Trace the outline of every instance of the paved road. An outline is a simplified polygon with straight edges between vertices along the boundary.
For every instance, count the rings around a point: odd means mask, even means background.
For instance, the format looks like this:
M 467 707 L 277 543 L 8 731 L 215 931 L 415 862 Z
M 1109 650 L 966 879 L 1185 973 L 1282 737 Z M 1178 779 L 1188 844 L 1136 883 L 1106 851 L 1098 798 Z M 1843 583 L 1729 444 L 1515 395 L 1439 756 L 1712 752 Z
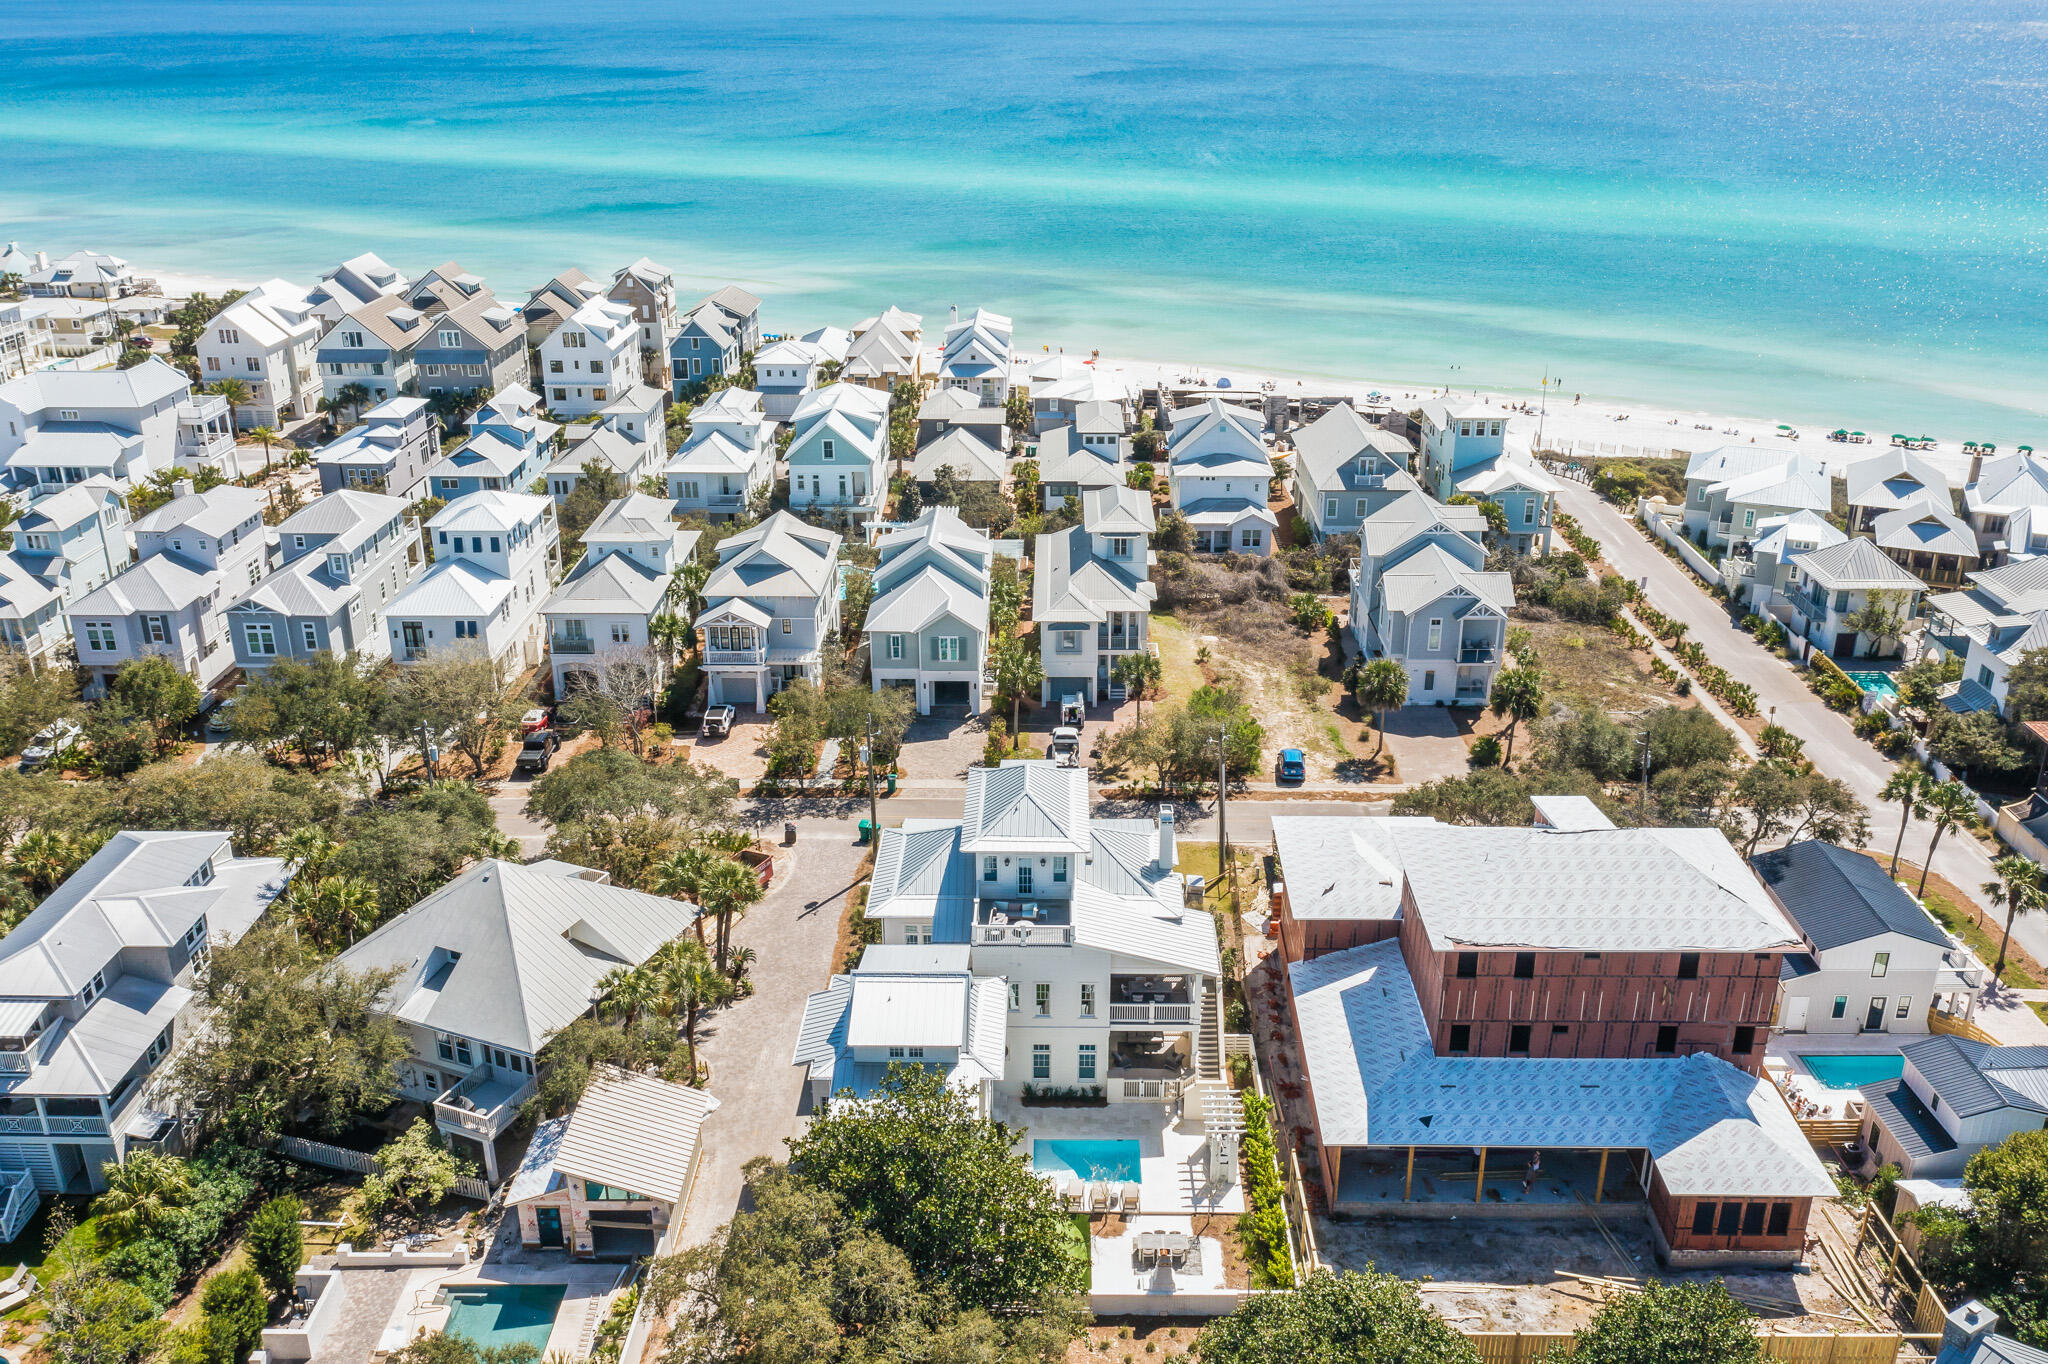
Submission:
M 1853 733 L 1848 720 L 1819 701 L 1792 667 L 1736 628 L 1725 609 L 1698 586 L 1696 579 L 1651 544 L 1634 524 L 1582 484 L 1566 482 L 1558 500 L 1603 546 L 1604 556 L 1617 571 L 1639 582 L 1648 579 L 1649 596 L 1660 611 L 1689 625 L 1688 638 L 1700 642 L 1713 662 L 1756 691 L 1760 711 L 1805 741 L 1805 752 L 1822 770 L 1848 784 L 1872 812 L 1872 845 L 1889 850 L 1898 832 L 1896 807 L 1880 803 L 1878 794 L 1896 766 Z M 1991 876 L 1990 858 L 1974 839 L 1951 834 L 1943 838 L 1932 868 L 1982 903 L 1977 887 Z M 2048 960 L 2048 917 L 2032 916 L 2018 922 L 2013 936 L 2040 960 Z M 1907 837 L 1906 853 L 1917 861 L 1924 856 L 1931 828 L 1918 821 Z

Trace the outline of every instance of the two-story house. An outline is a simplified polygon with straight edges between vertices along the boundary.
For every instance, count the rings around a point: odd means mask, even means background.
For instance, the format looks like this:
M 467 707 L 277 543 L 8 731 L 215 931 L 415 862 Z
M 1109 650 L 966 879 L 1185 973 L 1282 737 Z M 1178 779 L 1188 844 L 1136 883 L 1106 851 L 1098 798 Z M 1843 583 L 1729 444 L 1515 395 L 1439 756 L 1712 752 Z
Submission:
M 1484 518 L 1473 505 L 1442 505 L 1420 493 L 1405 493 L 1367 517 L 1360 532 L 1361 554 L 1352 574 L 1350 625 L 1362 657 L 1395 659 L 1409 673 L 1409 704 L 1484 705 L 1503 659 L 1507 616 L 1514 602 L 1512 575 L 1485 571 Z
M 1940 587 L 1958 587 L 1979 562 L 1978 538 L 1973 528 L 1954 513 L 1946 491 L 1878 513 L 1872 522 L 1871 539 L 1887 556 L 1921 582 Z
M 99 371 L 43 370 L 0 384 L 0 454 L 10 485 L 35 499 L 96 477 L 110 479 L 125 490 L 178 463 L 181 418 L 194 409 L 191 384 L 183 372 L 154 357 L 131 369 Z
M 69 635 L 64 608 L 113 578 L 134 560 L 128 537 L 129 516 L 125 499 L 109 480 L 93 479 L 36 501 L 12 525 L 14 546 L 0 557 L 0 647 L 26 655 L 35 667 L 52 662 Z
M 916 521 L 884 532 L 875 542 L 880 558 L 872 576 L 873 596 L 864 626 L 873 688 L 913 687 L 919 714 L 931 714 L 935 707 L 978 714 L 984 702 L 984 675 L 988 665 L 989 595 L 995 549 L 987 536 L 965 525 L 952 507 L 929 508 Z
M 381 660 L 389 657 L 391 649 L 383 621 L 390 604 L 424 569 L 424 560 L 407 502 L 398 497 L 344 489 L 324 496 L 279 523 L 274 532 L 282 556 L 280 567 L 233 602 L 226 610 L 226 625 L 236 664 L 246 672 L 261 672 L 282 657 L 303 661 L 321 653 Z
M 685 389 L 721 376 L 737 375 L 742 351 L 725 313 L 705 304 L 682 319 L 668 348 L 671 398 L 677 402 L 684 401 Z
M 2014 558 L 2048 554 L 2048 464 L 2028 451 L 1985 460 L 1982 456 L 1973 457 L 1969 480 L 1964 489 L 1964 509 L 1976 535 L 1980 564 L 1997 565 Z
M 1082 499 L 1090 492 L 1126 486 L 1131 466 L 1129 438 L 1101 432 L 1083 434 L 1077 427 L 1067 426 L 1052 429 L 1038 436 L 1036 461 L 1040 480 L 1041 505 L 1048 511 L 1060 509 L 1068 498 Z
M 1863 1087 L 1866 1104 L 1863 1127 L 1865 1145 L 1881 1163 L 1895 1165 L 1907 1179 L 1953 1179 L 1963 1177 L 1971 1157 L 2021 1131 L 2038 1131 L 2048 1124 L 2048 1046 L 1997 1046 L 1963 1036 L 1940 1035 L 1909 1041 L 1898 1047 L 1904 1061 L 1902 1077 L 1890 1083 Z
M 888 392 L 900 381 L 921 385 L 924 377 L 924 356 L 921 317 L 892 306 L 876 317 L 867 319 L 852 329 L 852 340 L 840 371 L 839 379 Z
M 653 642 L 653 620 L 673 606 L 676 594 L 673 574 L 689 561 L 702 532 L 681 529 L 672 521 L 668 501 L 635 492 L 609 503 L 583 534 L 584 553 L 541 607 L 547 626 L 555 695 L 559 700 L 573 695 L 578 672 L 586 672 L 612 651 L 645 651 Z
M 1687 493 L 1681 521 L 1687 535 L 1714 548 L 1730 548 L 1755 538 L 1759 522 L 1803 509 L 1826 515 L 1832 507 L 1832 483 L 1821 461 L 1785 445 L 1722 446 L 1690 455 L 1686 471 Z
M 441 393 L 471 393 L 483 388 L 498 391 L 527 384 L 530 378 L 525 322 L 518 311 L 485 293 L 433 314 L 427 332 L 414 349 L 419 391 L 429 396 Z
M 244 382 L 250 397 L 236 408 L 235 419 L 241 428 L 281 427 L 287 422 L 312 415 L 323 393 L 317 365 L 317 347 L 327 325 L 318 315 L 307 290 L 275 278 L 247 293 L 207 322 L 195 345 L 202 381 L 211 384 L 230 377 Z
M 766 417 L 760 394 L 751 390 L 728 388 L 718 390 L 690 412 L 690 436 L 662 469 L 677 516 L 701 515 L 709 519 L 732 519 L 745 509 L 755 492 L 772 484 L 774 477 L 774 423 Z
M 460 445 L 428 466 L 426 474 L 430 494 L 446 501 L 478 491 L 524 491 L 549 467 L 563 427 L 542 417 L 538 396 L 522 385 L 512 385 L 480 405 L 469 420 L 467 436 Z
M 787 512 L 777 512 L 758 524 L 727 538 L 718 545 L 719 563 L 702 588 L 705 605 L 695 620 L 709 703 L 739 706 L 765 712 L 769 696 L 799 677 L 815 682 L 822 678 L 821 646 L 840 627 L 838 580 L 842 540 L 837 533 L 812 526 Z
M 526 865 L 487 858 L 369 934 L 335 958 L 339 968 L 356 973 L 397 969 L 398 976 L 379 1003 L 383 1011 L 407 1026 L 412 1053 L 399 1067 L 399 1097 L 431 1106 L 436 1128 L 477 1159 L 491 1183 L 500 1179 L 498 1139 L 513 1127 L 538 1081 L 540 1050 L 553 1035 L 590 1011 L 602 996 L 601 982 L 613 971 L 641 966 L 663 945 L 688 931 L 697 914 L 692 904 L 608 884 L 604 873 L 552 860 Z
M 630 306 L 603 298 L 590 301 L 562 323 L 539 345 L 540 371 L 537 379 L 550 410 L 559 417 L 576 417 L 598 412 L 624 391 L 641 382 L 637 321 Z
M 570 266 L 531 293 L 521 312 L 529 348 L 536 349 L 559 325 L 592 300 L 604 296 L 605 290 L 580 269 Z
M 226 832 L 117 832 L 0 942 L 0 1173 L 26 1169 L 43 1193 L 84 1195 L 104 1189 L 103 1166 L 162 1140 L 176 1129 L 176 1111 L 152 1083 L 163 1064 L 193 1029 L 194 970 L 214 946 L 238 941 L 287 886 L 286 864 L 278 858 L 236 858 Z
M 1407 438 L 1366 421 L 1349 403 L 1342 403 L 1291 434 L 1295 450 L 1292 475 L 1295 508 L 1318 540 L 1337 534 L 1356 534 L 1369 515 L 1404 493 L 1423 491 L 1420 482 L 1407 471 L 1415 450 Z
M 1418 422 L 1419 477 L 1426 490 L 1442 502 L 1456 493 L 1458 475 L 1475 466 L 1496 460 L 1504 454 L 1507 414 L 1495 411 L 1480 400 L 1447 398 L 1423 404 Z
M 987 444 L 968 428 L 956 427 L 919 447 L 910 465 L 911 479 L 922 485 L 931 485 L 938 479 L 940 469 L 950 470 L 954 479 L 962 483 L 1000 484 L 1008 474 L 1008 461 L 1001 451 Z
M 330 325 L 340 321 L 348 313 L 381 297 L 403 295 L 409 285 L 408 278 L 373 253 L 364 253 L 343 263 L 323 277 L 308 294 L 308 300 L 323 322 Z
M 385 608 L 388 647 L 395 662 L 417 661 L 431 652 L 474 651 L 491 658 L 504 674 L 539 663 L 545 640 L 540 608 L 558 574 L 559 532 L 551 500 L 519 493 L 487 490 L 459 496 L 426 523 L 433 562 Z
M 1869 538 L 1857 537 L 1833 546 L 1795 555 L 1786 598 L 1793 611 L 1792 630 L 1836 658 L 1895 656 L 1900 651 L 1907 625 L 1917 613 L 1926 585 L 1887 556 Z M 1898 634 L 1880 639 L 1850 628 L 1849 621 L 1877 597 L 1896 609 L 1899 621 Z
M 617 272 L 606 295 L 611 301 L 624 304 L 630 309 L 637 327 L 637 342 L 644 364 L 633 373 L 633 381 L 666 389 L 669 383 L 668 364 L 669 348 L 678 335 L 679 321 L 673 272 L 643 256 Z
M 388 493 L 410 499 L 420 492 L 429 466 L 439 456 L 441 427 L 424 398 L 400 397 L 385 400 L 363 414 L 363 420 L 320 448 L 313 457 L 323 494 L 346 488 Z
M 1026 1086 L 1095 1089 L 1112 1103 L 1177 1101 L 1197 1085 L 1221 1079 L 1220 962 L 1216 936 L 1200 910 L 1186 907 L 1171 810 L 1155 821 L 1092 818 L 1086 771 L 1041 760 L 1009 760 L 996 767 L 970 767 L 963 818 L 922 820 L 882 832 L 865 915 L 879 926 L 882 944 L 951 950 L 930 959 L 939 974 L 957 975 L 961 947 L 974 980 L 1001 980 L 1006 997 L 1006 1048 L 987 1047 L 991 1088 L 1000 1096 L 1018 1096 Z M 878 1080 L 891 1055 L 864 1056 L 858 1036 L 844 1039 L 854 1054 L 822 1047 L 796 1059 L 809 1066 L 813 1083 L 867 1063 Z M 848 1001 L 830 986 L 808 1003 L 803 1036 L 815 1041 L 831 1036 Z M 957 1065 L 951 1055 L 906 1053 L 902 1061 Z
M 834 1096 L 874 1094 L 891 1066 L 917 1065 L 944 1074 L 949 1086 L 969 1096 L 980 1116 L 991 1114 L 996 1084 L 1003 1078 L 1009 1015 L 1007 982 L 999 976 L 976 976 L 971 968 L 972 948 L 968 943 L 919 944 L 877 943 L 867 946 L 852 971 L 832 976 L 825 989 L 807 998 L 805 1024 L 792 1062 L 804 1068 L 812 1113 Z
M 1500 537 L 1503 547 L 1518 555 L 1546 556 L 1552 548 L 1555 498 L 1562 485 L 1550 475 L 1515 457 L 1507 455 L 1461 472 L 1456 479 L 1457 492 L 1503 507 L 1507 527 Z
M 772 420 L 791 421 L 805 398 L 817 387 L 821 368 L 829 358 L 822 347 L 813 343 L 786 337 L 762 348 L 754 358 L 755 385 L 762 398 L 764 410 Z
M 1931 657 L 1960 659 L 1964 665 L 1959 696 L 1948 703 L 1956 709 L 2006 709 L 2008 671 L 2029 652 L 2048 647 L 2048 557 L 2029 557 L 1970 574 L 1967 590 L 1935 594 L 1927 599 L 1928 619 L 1922 646 Z
M 1795 574 L 1793 561 L 1802 554 L 1843 544 L 1849 537 L 1817 513 L 1803 510 L 1761 520 L 1755 526 L 1755 537 L 1723 563 L 1722 572 L 1732 595 L 1758 614 L 1778 615 L 1777 605 L 1783 601 L 1790 610 L 1789 597 Z
M 397 294 L 382 296 L 350 310 L 322 336 L 317 353 L 325 397 L 337 400 L 349 389 L 360 387 L 369 393 L 371 402 L 380 402 L 395 396 L 417 394 L 418 388 L 415 352 L 432 327 L 429 318 Z
M 877 390 L 836 382 L 807 394 L 791 416 L 793 435 L 785 453 L 790 475 L 790 507 L 838 514 L 857 522 L 879 515 L 887 487 L 885 463 L 888 452 L 887 395 Z
M 734 285 L 726 285 L 712 292 L 698 303 L 692 313 L 709 305 L 725 317 L 727 328 L 737 340 L 742 353 L 759 351 L 763 338 L 759 316 L 761 300 L 746 290 Z
M 138 561 L 66 609 L 88 695 L 100 695 L 125 663 L 152 654 L 166 655 L 203 688 L 214 683 L 235 663 L 232 649 L 223 649 L 226 603 L 262 580 L 269 570 L 267 535 L 261 518 L 268 502 L 258 491 L 225 485 L 197 494 L 190 482 L 181 480 L 176 498 L 132 524 Z
M 979 307 L 963 319 L 955 307 L 945 332 L 936 370 L 938 387 L 964 389 L 977 395 L 983 402 L 1002 409 L 1010 397 L 1011 381 L 1013 324 L 1010 318 Z
M 1374 1215 L 1514 1215 L 1530 1204 L 1581 1201 L 1644 1220 L 1660 1259 L 1675 1265 L 1796 1262 L 1815 1200 L 1834 1196 L 1834 1184 L 1761 1069 L 1783 959 L 1801 939 L 1722 834 L 1712 829 L 1618 829 L 1587 799 L 1542 797 L 1534 828 L 1444 826 L 1428 819 L 1274 819 L 1283 886 L 1277 901 L 1291 1012 L 1301 1041 L 1321 1182 L 1332 1209 Z
M 1930 1011 L 1970 1018 L 1989 972 L 1964 949 L 1953 946 L 1945 929 L 1870 855 L 1815 840 L 1806 840 L 1751 857 L 1751 867 L 1804 939 L 1804 950 L 1787 954 L 1781 969 L 1777 1026 L 1786 1033 L 1928 1033 Z
M 1041 661 L 1045 677 L 1040 699 L 1044 705 L 1078 694 L 1090 706 L 1103 698 L 1122 700 L 1122 687 L 1110 677 L 1116 657 L 1145 650 L 1149 636 L 1149 612 L 1158 590 L 1148 579 L 1153 556 L 1148 539 L 1156 527 L 1150 493 L 1121 486 L 1093 489 L 1082 495 L 1081 525 L 1039 535 L 1034 543 L 1033 616 L 1039 627 Z
M 32 296 L 83 298 L 110 300 L 136 294 L 142 290 L 130 264 L 123 259 L 87 249 L 75 252 L 54 261 L 46 261 L 39 251 L 37 267 L 27 272 L 23 280 L 24 291 Z
M 1011 444 L 1011 433 L 1007 425 L 1007 414 L 1003 408 L 983 403 L 974 391 L 961 388 L 941 388 L 923 401 L 918 410 L 917 445 L 922 447 L 955 430 L 963 430 L 975 435 L 984 445 L 1007 453 Z
M 623 489 L 634 489 L 646 477 L 661 468 L 653 446 L 627 438 L 611 427 L 599 426 L 594 428 L 578 424 L 565 429 L 572 441 L 545 471 L 547 494 L 560 506 L 582 484 L 587 470 L 594 467 L 611 473 Z
M 1267 508 L 1273 467 L 1263 439 L 1263 420 L 1258 414 L 1213 398 L 1206 403 L 1174 412 L 1168 440 L 1171 503 L 1188 520 L 1197 552 L 1268 556 L 1273 550 L 1278 518 Z

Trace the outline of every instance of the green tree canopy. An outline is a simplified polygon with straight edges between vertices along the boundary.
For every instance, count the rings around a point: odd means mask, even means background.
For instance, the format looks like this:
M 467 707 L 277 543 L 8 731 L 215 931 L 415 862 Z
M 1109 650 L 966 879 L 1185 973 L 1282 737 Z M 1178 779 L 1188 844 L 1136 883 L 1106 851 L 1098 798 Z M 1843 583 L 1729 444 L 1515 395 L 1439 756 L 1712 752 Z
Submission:
M 298 1271 L 304 1260 L 304 1235 L 299 1223 L 306 1215 L 305 1204 L 294 1195 L 287 1194 L 271 1199 L 260 1208 L 250 1222 L 245 1244 L 251 1265 L 272 1297 L 282 1297 L 292 1289 Z
M 942 1073 L 918 1067 L 894 1067 L 873 1096 L 860 1103 L 827 1100 L 804 1135 L 790 1141 L 790 1168 L 806 1181 L 836 1196 L 854 1224 L 873 1230 L 901 1248 L 917 1276 L 946 1289 L 961 1305 L 1007 1309 L 1080 1291 L 1086 1285 L 1086 1272 L 1067 1254 L 1065 1203 L 1013 1150 L 1021 1132 L 982 1116 Z
M 202 697 L 197 683 L 167 656 L 152 654 L 134 660 L 121 667 L 109 686 L 109 695 L 131 714 L 150 727 L 158 753 L 166 752 L 176 743 L 180 728 L 196 714 Z
M 408 1222 L 418 1222 L 452 1190 L 458 1177 L 473 1172 L 450 1152 L 424 1116 L 376 1152 L 377 1169 L 363 1180 L 363 1200 L 366 1213 L 375 1220 L 394 1216 Z
M 1477 1364 L 1479 1357 L 1471 1343 L 1424 1303 L 1414 1283 L 1370 1269 L 1336 1274 L 1324 1271 L 1311 1275 L 1298 1291 L 1261 1294 L 1248 1299 L 1231 1314 L 1213 1321 L 1198 1338 L 1192 1354 L 1204 1364 L 1451 1364 Z
M 1664 1284 L 1651 1279 L 1641 1292 L 1612 1296 L 1574 1337 L 1573 1364 L 1760 1364 L 1765 1357 L 1752 1314 L 1730 1295 L 1722 1282 Z

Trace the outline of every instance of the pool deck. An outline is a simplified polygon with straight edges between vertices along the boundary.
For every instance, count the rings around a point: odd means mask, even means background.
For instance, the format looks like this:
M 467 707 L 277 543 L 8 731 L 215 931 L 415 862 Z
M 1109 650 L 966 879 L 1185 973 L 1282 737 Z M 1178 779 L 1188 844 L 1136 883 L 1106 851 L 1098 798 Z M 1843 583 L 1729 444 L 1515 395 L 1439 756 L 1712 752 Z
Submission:
M 1775 1035 L 1770 1039 L 1767 1056 L 1786 1062 L 1790 1070 L 1789 1087 L 1793 1093 L 1819 1106 L 1825 1118 L 1849 1117 L 1848 1104 L 1864 1102 L 1861 1090 L 1827 1088 L 1810 1072 L 1802 1058 L 1807 1055 L 1836 1056 L 1897 1055 L 1900 1044 L 1926 1037 L 1926 1033 L 1805 1033 Z
M 1013 1096 L 997 1094 L 991 1116 L 1025 1132 L 1014 1149 L 1030 1160 L 1035 1140 L 1130 1140 L 1138 1143 L 1140 1159 L 1139 1208 L 1146 1213 L 1187 1215 L 1199 1212 L 1244 1212 L 1243 1191 L 1237 1183 L 1218 1186 L 1209 1178 L 1207 1141 L 1199 1119 L 1176 1120 L 1169 1106 L 1149 1103 L 1113 1103 L 1097 1108 L 1027 1107 Z
M 579 1358 L 586 1325 L 600 1323 L 616 1289 L 622 1284 L 630 1265 L 574 1263 L 565 1259 L 554 1265 L 501 1264 L 489 1262 L 458 1268 L 421 1269 L 412 1271 L 410 1281 L 398 1293 L 376 1349 L 380 1351 L 397 1350 L 419 1335 L 440 1332 L 446 1325 L 450 1308 L 433 1302 L 441 1289 L 496 1284 L 559 1284 L 567 1288 L 542 1357 L 561 1352 L 565 1358 Z

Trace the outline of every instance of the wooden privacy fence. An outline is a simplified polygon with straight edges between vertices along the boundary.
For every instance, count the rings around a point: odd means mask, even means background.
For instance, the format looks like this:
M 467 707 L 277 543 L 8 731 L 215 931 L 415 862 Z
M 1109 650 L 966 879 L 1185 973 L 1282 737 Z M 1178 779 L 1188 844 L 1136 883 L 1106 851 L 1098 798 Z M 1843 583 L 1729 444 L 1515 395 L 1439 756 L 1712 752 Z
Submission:
M 305 1163 L 365 1175 L 376 1172 L 377 1164 L 373 1156 L 362 1152 L 296 1137 L 284 1136 L 276 1139 L 273 1149 L 285 1157 Z M 456 1195 L 488 1203 L 491 1197 L 489 1185 L 483 1180 L 472 1176 L 458 1176 L 452 1190 Z
M 1997 1046 L 1997 1038 L 1972 1021 L 1930 1010 L 1927 1016 L 1930 1031 L 1934 1033 L 1959 1036 Z
M 1802 1133 L 1810 1142 L 1823 1145 L 1844 1144 L 1860 1140 L 1861 1122 L 1858 1118 L 1835 1119 L 1817 1119 L 1795 1118 Z
M 1894 1364 L 1903 1338 L 1898 1333 L 1860 1334 L 1786 1334 L 1766 1333 L 1759 1334 L 1765 1357 L 1795 1364 Z M 1574 1349 L 1573 1336 L 1560 1333 L 1466 1333 L 1484 1364 L 1540 1364 L 1547 1358 L 1561 1358 Z

